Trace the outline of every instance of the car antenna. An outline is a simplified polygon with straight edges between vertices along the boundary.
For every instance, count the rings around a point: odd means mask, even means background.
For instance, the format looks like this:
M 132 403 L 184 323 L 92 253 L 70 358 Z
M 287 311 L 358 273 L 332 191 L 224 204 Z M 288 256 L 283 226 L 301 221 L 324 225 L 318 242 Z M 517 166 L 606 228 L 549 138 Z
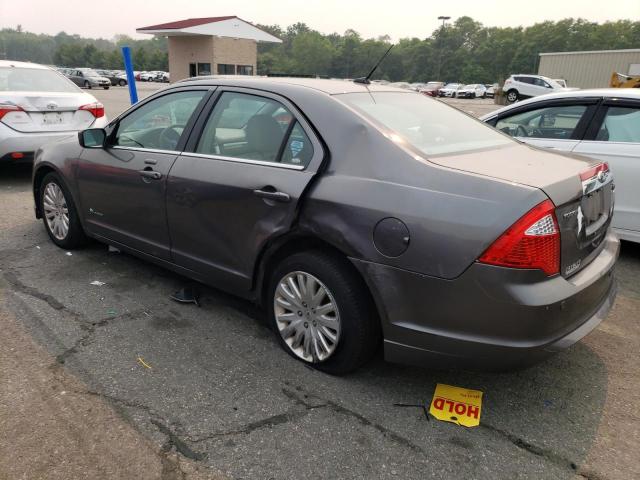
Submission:
M 393 43 L 376 64 L 366 77 L 362 77 L 354 79 L 353 82 L 357 83 L 366 84 L 364 85 L 369 84 L 371 83 L 369 79 L 377 69 L 378 67 L 388 54 L 393 47 L 394 45 Z

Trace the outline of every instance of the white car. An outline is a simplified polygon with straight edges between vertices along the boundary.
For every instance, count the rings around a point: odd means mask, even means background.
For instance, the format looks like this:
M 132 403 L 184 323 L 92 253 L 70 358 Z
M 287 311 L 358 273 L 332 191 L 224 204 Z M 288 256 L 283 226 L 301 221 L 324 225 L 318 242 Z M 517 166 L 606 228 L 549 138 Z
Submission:
M 443 97 L 447 97 L 456 98 L 457 92 L 465 87 L 465 84 L 455 83 L 448 83 L 442 88 L 438 91 L 438 96 Z
M 148 72 L 144 72 L 140 74 L 140 80 L 149 82 L 150 81 L 154 81 L 157 75 L 165 72 L 157 71 L 150 71 Z
M 482 84 L 469 84 L 460 89 L 456 92 L 458 98 L 486 98 L 486 87 Z
M 102 128 L 108 124 L 103 105 L 93 96 L 81 90 L 70 80 L 59 72 L 51 68 L 37 64 L 4 60 L 0 60 L 0 162 L 16 162 L 31 161 L 36 150 L 46 143 L 63 138 L 90 127 Z
M 627 241 L 640 242 L 640 155 L 640 89 L 597 89 L 562 92 L 541 96 L 502 108 L 480 118 L 485 122 L 508 134 L 534 146 L 585 155 L 608 163 L 616 184 L 614 217 L 612 224 L 619 237 Z M 550 163 L 549 168 L 555 168 Z
M 557 81 L 550 78 L 538 75 L 522 74 L 513 74 L 504 83 L 503 90 L 506 94 L 507 101 L 512 104 L 518 100 L 524 99 L 559 91 L 578 90 L 576 89 L 568 89 L 557 82 Z

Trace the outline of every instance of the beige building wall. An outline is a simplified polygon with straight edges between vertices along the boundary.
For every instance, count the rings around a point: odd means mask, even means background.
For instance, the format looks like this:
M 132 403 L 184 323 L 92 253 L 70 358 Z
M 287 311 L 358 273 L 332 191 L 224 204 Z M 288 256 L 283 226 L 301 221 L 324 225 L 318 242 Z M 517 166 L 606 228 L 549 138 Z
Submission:
M 553 53 L 540 54 L 538 74 L 553 78 L 562 78 L 566 80 L 569 87 L 588 88 L 600 88 L 609 86 L 610 77 L 613 72 L 628 74 L 632 65 L 640 64 L 640 49 L 636 50 L 601 51 L 587 52 Z
M 211 74 L 218 74 L 217 64 L 248 65 L 253 66 L 253 74 L 256 75 L 257 65 L 257 42 L 253 40 L 222 37 L 183 35 L 185 36 L 168 36 L 168 54 L 170 78 L 172 82 L 187 78 L 190 72 L 189 67 L 190 63 L 211 63 Z

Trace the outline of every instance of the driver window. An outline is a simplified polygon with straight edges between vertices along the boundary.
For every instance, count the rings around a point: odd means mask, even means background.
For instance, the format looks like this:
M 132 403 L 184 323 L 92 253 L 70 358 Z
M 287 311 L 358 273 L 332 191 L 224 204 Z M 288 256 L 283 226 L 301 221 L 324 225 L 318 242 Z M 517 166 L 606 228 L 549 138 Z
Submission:
M 131 147 L 174 151 L 176 149 L 184 128 L 206 91 L 183 91 L 162 96 L 143 105 L 120 121 L 113 145 Z
M 533 110 L 502 118 L 496 123 L 496 128 L 514 137 L 524 137 L 558 139 L 571 139 L 575 130 L 586 110 L 588 106 L 582 105 L 567 105 L 563 106 L 547 107 Z

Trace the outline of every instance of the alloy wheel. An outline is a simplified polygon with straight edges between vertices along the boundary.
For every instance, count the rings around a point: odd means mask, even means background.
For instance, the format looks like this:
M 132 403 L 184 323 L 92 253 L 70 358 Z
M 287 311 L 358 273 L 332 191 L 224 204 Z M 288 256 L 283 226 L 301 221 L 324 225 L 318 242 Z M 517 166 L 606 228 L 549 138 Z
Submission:
M 45 188 L 43 196 L 43 209 L 47 224 L 50 231 L 56 239 L 63 240 L 67 237 L 69 230 L 69 213 L 67 203 L 63 192 L 58 184 L 51 182 Z
M 286 275 L 278 282 L 274 296 L 274 313 L 277 327 L 283 340 L 297 357 L 312 363 L 322 362 L 331 356 L 335 351 L 340 339 L 341 327 L 339 310 L 336 301 L 327 287 L 316 277 L 306 272 L 300 271 L 294 271 Z

